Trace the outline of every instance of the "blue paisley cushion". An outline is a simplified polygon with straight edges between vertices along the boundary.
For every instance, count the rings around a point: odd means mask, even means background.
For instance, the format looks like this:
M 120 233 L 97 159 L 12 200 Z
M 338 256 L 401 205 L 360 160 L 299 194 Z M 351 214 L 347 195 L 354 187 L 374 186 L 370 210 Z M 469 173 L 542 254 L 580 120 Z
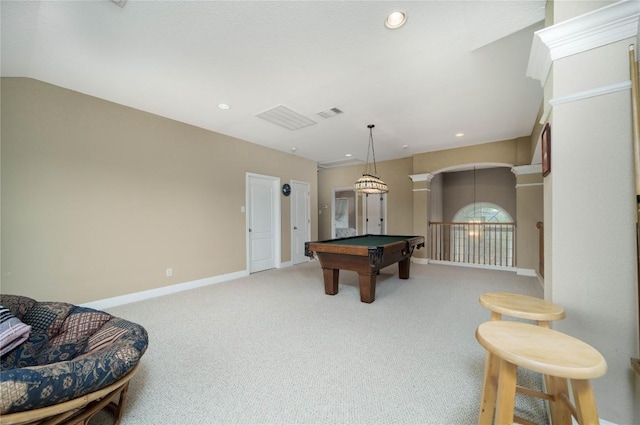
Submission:
M 1 295 L 1 304 L 5 307 L 9 309 L 13 315 L 15 315 L 18 319 L 22 320 L 27 311 L 29 311 L 37 302 L 30 298 L 22 296 L 12 295 Z
M 32 333 L 27 341 L 26 341 L 13 351 L 0 358 L 0 366 L 2 371 L 10 369 L 36 366 L 38 365 L 37 358 L 39 354 L 47 344 L 49 339 L 45 333 Z
M 116 382 L 134 368 L 146 350 L 148 343 L 148 334 L 142 326 L 100 311 L 64 303 L 37 302 L 25 297 L 1 295 L 0 301 L 13 312 L 19 314 L 24 323 L 33 327 L 29 338 L 19 346 L 0 358 L 0 414 L 14 413 L 49 406 L 83 396 Z
M 16 348 L 28 339 L 31 330 L 31 326 L 25 324 L 13 315 L 9 309 L 0 304 L 0 356 L 2 356 Z

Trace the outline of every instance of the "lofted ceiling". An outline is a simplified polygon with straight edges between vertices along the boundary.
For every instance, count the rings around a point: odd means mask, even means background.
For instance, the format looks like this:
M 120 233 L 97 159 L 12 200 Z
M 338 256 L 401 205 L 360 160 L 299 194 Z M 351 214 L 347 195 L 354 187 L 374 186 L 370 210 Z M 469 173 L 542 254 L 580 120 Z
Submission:
M 321 168 L 366 160 L 370 124 L 376 124 L 373 131 L 377 161 L 407 157 L 418 153 L 521 137 L 530 135 L 543 97 L 539 82 L 525 76 L 534 31 L 543 27 L 545 0 L 387 1 L 151 1 L 129 0 L 121 6 L 109 0 L 69 1 L 1 1 L 1 76 L 28 77 L 317 161 Z M 302 128 L 291 130 L 257 116 L 276 107 L 301 115 Z M 400 10 L 409 17 L 403 27 L 392 31 L 383 25 L 387 14 Z M 317 114 L 335 108 L 343 112 L 327 118 Z M 218 109 L 221 103 L 230 105 L 230 110 Z

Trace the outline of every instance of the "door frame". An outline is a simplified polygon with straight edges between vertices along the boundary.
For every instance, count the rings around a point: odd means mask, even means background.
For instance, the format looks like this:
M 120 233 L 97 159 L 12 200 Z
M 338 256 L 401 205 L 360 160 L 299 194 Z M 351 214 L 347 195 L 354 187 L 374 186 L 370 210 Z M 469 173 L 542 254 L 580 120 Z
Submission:
M 304 185 L 307 189 L 307 194 L 305 197 L 305 210 L 307 223 L 306 230 L 307 228 L 306 240 L 309 241 L 311 240 L 311 214 L 310 195 L 311 187 L 310 183 L 296 180 L 290 180 L 290 185 L 293 187 L 294 184 Z M 294 236 L 293 229 L 290 230 L 291 242 L 291 252 L 290 256 L 292 265 L 295 265 L 294 260 Z M 290 217 L 293 217 L 294 207 L 295 209 L 294 202 L 290 202 Z
M 259 178 L 271 180 L 273 189 L 273 196 L 272 201 L 273 208 L 272 212 L 274 233 L 274 243 L 275 257 L 274 255 L 275 268 L 280 268 L 281 264 L 281 213 L 280 190 L 280 178 L 256 173 L 246 172 L 245 183 L 245 232 L 246 270 L 248 274 L 251 274 L 251 245 L 249 229 L 250 227 L 250 188 L 250 182 L 251 178 Z
M 354 191 L 355 215 L 355 221 L 356 234 L 358 234 L 359 224 L 359 210 L 358 206 L 359 202 L 359 198 L 358 193 L 354 189 L 352 185 L 347 187 L 339 187 L 331 189 L 331 239 L 335 238 L 336 231 L 335 226 L 335 208 L 336 192 L 349 191 Z
M 380 212 L 382 219 L 381 234 L 386 235 L 387 233 L 387 193 L 379 194 L 368 194 L 362 193 L 363 217 L 363 234 L 368 234 L 369 214 L 368 196 L 373 196 L 371 195 L 380 196 L 382 199 L 380 208 Z

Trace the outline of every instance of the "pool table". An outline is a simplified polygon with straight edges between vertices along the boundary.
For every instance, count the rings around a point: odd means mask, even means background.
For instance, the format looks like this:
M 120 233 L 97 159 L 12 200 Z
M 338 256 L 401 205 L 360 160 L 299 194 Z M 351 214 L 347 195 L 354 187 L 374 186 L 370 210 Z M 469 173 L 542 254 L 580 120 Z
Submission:
M 305 255 L 312 258 L 317 255 L 323 271 L 325 290 L 326 295 L 334 295 L 338 293 L 339 269 L 358 272 L 361 302 L 372 303 L 375 299 L 376 277 L 379 270 L 392 264 L 399 263 L 399 279 L 408 279 L 410 272 L 410 259 L 415 248 L 424 247 L 425 241 L 423 236 L 373 235 L 366 235 L 305 243 Z

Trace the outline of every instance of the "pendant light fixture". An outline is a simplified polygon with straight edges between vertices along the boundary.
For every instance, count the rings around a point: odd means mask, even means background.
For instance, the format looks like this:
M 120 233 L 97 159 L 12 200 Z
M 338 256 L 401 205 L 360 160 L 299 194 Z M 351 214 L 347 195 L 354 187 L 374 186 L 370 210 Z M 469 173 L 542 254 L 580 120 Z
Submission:
M 476 167 L 474 164 L 473 171 L 473 218 L 469 220 L 470 225 L 469 228 L 469 236 L 474 237 L 478 237 L 480 234 L 480 230 L 479 225 L 482 221 L 477 217 L 476 206 L 477 203 L 476 198 Z
M 478 218 L 476 216 L 476 167 L 474 164 L 473 173 L 473 195 L 474 215 L 474 219 Z
M 357 193 L 374 194 L 382 194 L 388 192 L 387 184 L 380 179 L 377 174 L 374 145 L 373 140 L 372 130 L 376 125 L 370 124 L 367 126 L 370 131 L 366 166 L 363 175 L 355 182 L 354 189 Z M 369 155 L 372 154 L 373 164 L 373 174 L 369 161 Z

